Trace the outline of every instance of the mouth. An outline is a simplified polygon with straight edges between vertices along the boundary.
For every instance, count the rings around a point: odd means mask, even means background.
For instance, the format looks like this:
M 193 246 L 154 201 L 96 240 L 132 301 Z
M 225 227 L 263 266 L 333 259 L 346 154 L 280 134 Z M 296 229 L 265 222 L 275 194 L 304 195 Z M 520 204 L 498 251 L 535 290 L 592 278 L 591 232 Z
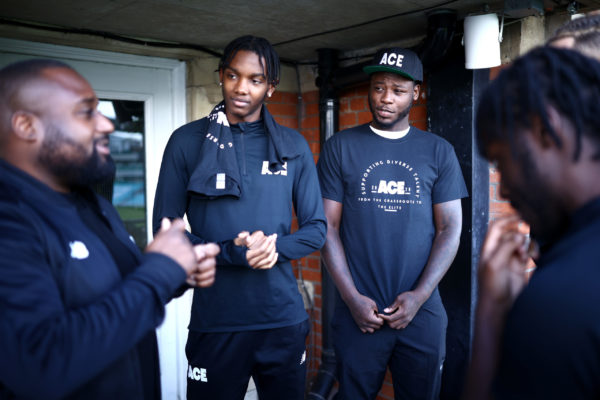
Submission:
M 103 137 L 95 140 L 94 143 L 96 150 L 98 154 L 106 156 L 110 155 L 109 140 L 107 135 Z
M 247 106 L 250 102 L 247 100 L 239 98 L 231 98 L 231 105 L 238 108 L 243 108 Z
M 385 108 L 376 108 L 377 115 L 383 118 L 387 118 L 391 117 L 394 113 L 393 111 Z

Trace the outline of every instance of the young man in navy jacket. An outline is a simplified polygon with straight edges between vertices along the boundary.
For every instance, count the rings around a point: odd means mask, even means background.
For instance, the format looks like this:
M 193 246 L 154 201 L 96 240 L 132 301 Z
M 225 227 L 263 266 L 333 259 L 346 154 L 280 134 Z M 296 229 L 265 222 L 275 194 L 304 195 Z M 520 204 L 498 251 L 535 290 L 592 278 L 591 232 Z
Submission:
M 193 243 L 216 242 L 222 247 L 217 260 L 217 279 L 215 285 L 206 291 L 195 290 L 186 351 L 189 363 L 188 399 L 243 399 L 251 375 L 254 379 L 260 399 L 303 399 L 306 373 L 305 342 L 309 325 L 290 262 L 318 250 L 324 244 L 326 225 L 313 156 L 304 138 L 297 132 L 276 123 L 262 102 L 274 92 L 279 79 L 279 58 L 267 40 L 249 35 L 233 40 L 226 48 L 219 64 L 219 76 L 224 100 L 205 118 L 190 123 L 176 130 L 170 138 L 163 158 L 154 208 L 154 229 L 163 217 L 178 218 L 187 215 L 191 229 L 189 236 Z M 291 234 L 293 210 L 297 217 L 299 229 Z M 204 374 L 193 374 L 198 369 Z
M 109 153 L 108 136 L 113 130 L 112 123 L 97 111 L 98 99 L 87 81 L 67 65 L 52 60 L 30 60 L 10 65 L 0 71 L 0 398 L 88 399 L 160 399 L 157 345 L 154 330 L 164 317 L 164 306 L 185 283 L 203 287 L 211 285 L 214 280 L 216 245 L 210 244 L 193 248 L 185 236 L 183 221 L 165 222 L 143 256 L 127 232 L 112 205 L 88 189 L 90 185 L 114 174 L 114 165 Z

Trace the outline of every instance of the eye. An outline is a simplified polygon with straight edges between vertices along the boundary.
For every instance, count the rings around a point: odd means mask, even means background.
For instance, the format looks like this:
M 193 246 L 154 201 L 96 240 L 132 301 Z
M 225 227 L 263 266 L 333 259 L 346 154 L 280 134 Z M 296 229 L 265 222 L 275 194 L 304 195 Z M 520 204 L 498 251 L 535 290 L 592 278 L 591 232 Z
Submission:
M 252 80 L 253 84 L 258 85 L 262 84 L 262 81 L 257 79 L 254 79 Z
M 87 108 L 80 111 L 79 110 L 79 114 L 84 116 L 85 118 L 89 120 L 93 118 L 95 115 L 97 111 L 96 109 L 92 108 Z
M 236 75 L 232 73 L 228 73 L 227 76 L 228 79 L 233 80 L 237 78 L 237 76 Z

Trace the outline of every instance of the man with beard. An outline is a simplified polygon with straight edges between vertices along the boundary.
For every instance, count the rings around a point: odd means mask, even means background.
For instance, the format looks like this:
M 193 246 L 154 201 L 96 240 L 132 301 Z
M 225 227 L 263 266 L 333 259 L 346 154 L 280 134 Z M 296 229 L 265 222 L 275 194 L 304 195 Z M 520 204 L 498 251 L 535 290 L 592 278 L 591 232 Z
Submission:
M 298 132 L 277 124 L 263 103 L 271 96 L 279 81 L 279 58 L 271 44 L 264 38 L 245 36 L 235 39 L 226 46 L 218 68 L 223 100 L 207 117 L 184 125 L 172 134 L 163 157 L 154 206 L 154 228 L 158 228 L 161 217 L 176 218 L 187 215 L 191 230 L 189 236 L 193 243 L 218 242 L 222 250 L 217 260 L 218 278 L 214 286 L 207 290 L 195 290 L 186 349 L 188 364 L 187 399 L 243 400 L 251 375 L 254 380 L 260 400 L 303 400 L 306 372 L 306 339 L 309 329 L 308 319 L 290 262 L 319 250 L 325 239 L 326 225 L 313 155 L 305 140 Z M 298 229 L 291 233 L 293 210 L 297 217 Z M 206 372 L 201 375 L 191 373 L 198 368 Z
M 516 61 L 499 75 L 482 94 L 476 120 L 479 148 L 485 157 L 496 164 L 501 176 L 501 193 L 531 227 L 531 234 L 543 242 L 536 269 L 528 284 L 526 280 L 527 240 L 519 231 L 517 217 L 492 223 L 482 249 L 479 268 L 479 294 L 476 316 L 472 358 L 467 386 L 467 399 L 596 399 L 600 398 L 600 270 L 600 104 L 600 63 L 572 50 L 545 47 L 534 50 Z
M 422 79 L 422 65 L 416 54 L 409 50 L 398 48 L 378 50 L 371 65 L 363 68 L 370 76 L 369 103 L 373 119 L 370 123 L 339 132 L 326 142 L 318 163 L 318 168 L 328 229 L 323 254 L 327 268 L 339 291 L 332 325 L 338 369 L 340 399 L 374 399 L 381 387 L 388 365 L 392 374 L 395 399 L 434 399 L 438 397 L 445 351 L 445 337 L 447 318 L 437 287 L 456 255 L 462 224 L 461 198 L 468 194 L 453 147 L 445 140 L 431 133 L 409 126 L 408 115 L 412 104 L 419 96 Z
M 193 247 L 185 236 L 183 221 L 165 221 L 160 232 L 142 255 L 127 232 L 112 205 L 91 191 L 90 185 L 113 174 L 115 169 L 108 147 L 108 136 L 113 130 L 112 123 L 97 111 L 98 99 L 88 82 L 66 64 L 49 60 L 29 60 L 9 65 L 0 71 L 0 352 L 0 398 L 89 399 L 159 399 L 160 395 L 157 347 L 154 330 L 164 317 L 164 306 L 185 283 L 204 287 L 213 284 L 215 269 L 215 257 L 219 250 L 215 244 Z

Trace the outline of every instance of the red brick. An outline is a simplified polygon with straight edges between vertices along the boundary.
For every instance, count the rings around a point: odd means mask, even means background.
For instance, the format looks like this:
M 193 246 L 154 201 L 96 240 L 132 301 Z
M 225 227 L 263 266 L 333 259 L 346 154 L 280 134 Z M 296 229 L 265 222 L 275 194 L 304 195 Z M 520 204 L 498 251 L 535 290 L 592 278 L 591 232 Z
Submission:
M 425 106 L 413 106 L 409 114 L 409 119 L 411 122 L 418 121 L 426 121 L 427 119 L 427 110 Z
M 283 100 L 283 93 L 285 92 L 281 92 L 276 90 L 268 100 L 267 103 L 276 102 L 282 102 Z
M 380 396 L 377 398 L 388 399 L 393 399 L 394 397 L 394 393 L 392 384 L 386 380 L 383 384 L 378 396 Z
M 321 274 L 320 270 L 308 269 L 304 269 L 303 272 L 303 278 L 310 281 L 321 282 Z
M 500 181 L 500 174 L 498 170 L 492 167 L 490 167 L 489 170 L 489 178 L 490 184 L 493 183 L 499 183 Z
M 276 103 L 274 104 L 268 104 L 267 107 L 270 113 L 274 116 L 279 116 L 292 117 L 297 118 L 297 107 L 295 104 L 285 103 Z
M 314 141 L 318 142 L 320 138 L 319 131 L 316 129 L 313 128 L 309 129 L 302 129 L 301 133 L 308 142 Z
M 319 119 L 318 115 L 316 116 L 312 116 L 305 118 L 302 122 L 302 127 L 305 129 L 319 129 Z
M 307 258 L 308 264 L 309 269 L 320 270 L 320 258 Z
M 351 111 L 350 105 L 350 101 L 351 102 L 349 97 L 344 97 L 339 99 L 339 113 L 346 113 Z
M 310 104 L 305 104 L 305 112 L 306 116 L 311 116 L 318 115 L 319 113 L 319 107 L 318 103 L 308 103 Z
M 274 120 L 281 125 L 294 129 L 297 129 L 297 119 L 295 118 L 284 117 L 280 116 L 274 115 Z
M 319 282 L 314 282 L 314 289 L 315 295 L 317 295 L 321 296 L 322 295 L 321 286 L 321 281 L 317 281 Z
M 318 103 L 319 99 L 319 94 L 318 90 L 316 90 L 314 91 L 304 92 L 302 95 L 303 99 L 306 103 L 315 102 L 313 103 Z
M 420 120 L 422 121 L 415 121 L 412 125 L 417 128 L 425 131 L 428 129 L 427 126 L 427 121 Z
M 372 115 L 370 111 L 361 111 L 363 112 L 359 112 L 357 116 L 358 122 L 358 124 L 364 124 L 370 122 L 372 119 Z
M 362 97 L 356 97 L 351 99 L 350 100 L 350 109 L 353 111 L 363 111 L 367 109 L 367 105 L 366 98 Z
M 310 148 L 312 153 L 315 154 L 319 154 L 320 152 L 320 143 L 318 142 L 313 142 L 309 143 L 309 145 Z
M 490 213 L 493 213 L 503 215 L 511 215 L 515 213 L 515 210 L 509 205 L 511 204 L 507 202 L 503 202 L 494 201 L 490 202 Z
M 339 121 L 340 129 L 345 129 L 351 127 L 353 127 L 357 125 L 357 117 L 356 113 L 343 113 L 345 114 L 340 113 Z

